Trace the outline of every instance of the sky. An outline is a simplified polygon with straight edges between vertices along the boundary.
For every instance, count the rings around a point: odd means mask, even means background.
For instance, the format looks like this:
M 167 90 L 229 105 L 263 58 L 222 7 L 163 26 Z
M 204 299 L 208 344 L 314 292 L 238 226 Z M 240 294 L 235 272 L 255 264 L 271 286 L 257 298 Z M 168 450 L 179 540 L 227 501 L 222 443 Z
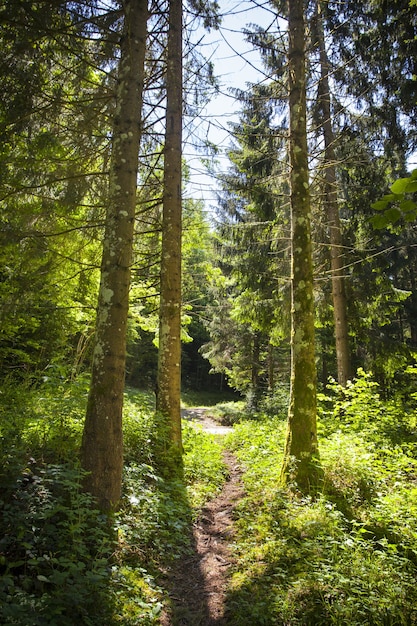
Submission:
M 228 124 L 238 120 L 239 105 L 229 91 L 234 88 L 245 89 L 248 83 L 261 81 L 263 77 L 260 55 L 246 41 L 242 30 L 251 24 L 268 27 L 275 18 L 266 2 L 220 0 L 220 11 L 223 17 L 220 29 L 209 32 L 200 29 L 196 35 L 197 39 L 204 36 L 201 45 L 204 56 L 210 59 L 214 65 L 214 73 L 220 85 L 219 94 L 210 101 L 201 113 L 202 121 L 198 127 L 191 129 L 186 125 L 184 132 L 184 153 L 190 168 L 191 184 L 186 188 L 185 196 L 203 200 L 208 212 L 212 209 L 216 202 L 216 179 L 207 173 L 200 159 L 206 156 L 194 150 L 195 134 L 207 139 L 216 145 L 219 151 L 216 157 L 217 168 L 225 172 L 228 166 L 227 152 L 232 140 Z

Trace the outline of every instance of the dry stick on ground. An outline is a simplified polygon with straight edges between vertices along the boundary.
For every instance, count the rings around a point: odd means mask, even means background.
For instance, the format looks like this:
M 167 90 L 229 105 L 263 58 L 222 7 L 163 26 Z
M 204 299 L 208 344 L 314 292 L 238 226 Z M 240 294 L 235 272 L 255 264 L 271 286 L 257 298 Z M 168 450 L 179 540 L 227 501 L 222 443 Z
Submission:
M 233 512 L 236 502 L 242 498 L 243 488 L 241 481 L 241 470 L 232 454 L 225 450 L 224 458 L 229 470 L 229 477 L 220 494 L 204 507 L 194 526 L 192 536 L 192 554 L 183 558 L 170 572 L 168 584 L 173 605 L 172 616 L 165 615 L 161 620 L 161 626 L 227 626 L 227 621 L 225 601 L 228 583 L 228 568 L 233 563 L 229 545 L 233 534 Z M 207 420 L 209 430 L 212 424 L 211 420 Z

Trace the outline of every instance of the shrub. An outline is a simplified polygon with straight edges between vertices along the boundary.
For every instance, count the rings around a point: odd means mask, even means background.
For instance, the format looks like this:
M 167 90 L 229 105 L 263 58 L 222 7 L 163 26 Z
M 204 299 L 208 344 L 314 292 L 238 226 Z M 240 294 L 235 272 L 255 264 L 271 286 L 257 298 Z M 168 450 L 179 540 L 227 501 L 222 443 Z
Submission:
M 362 625 L 379 625 L 417 624 L 417 592 L 414 581 L 417 574 L 417 512 L 413 502 L 413 482 L 415 478 L 415 463 L 400 446 L 395 450 L 386 446 L 387 436 L 374 437 L 375 430 L 357 418 L 352 405 L 363 415 L 369 415 L 361 392 L 361 400 L 347 407 L 350 422 L 358 425 L 357 431 L 329 426 L 330 436 L 319 441 L 325 484 L 325 493 L 317 499 L 303 498 L 279 487 L 279 473 L 284 437 L 283 423 L 276 420 L 257 422 L 250 421 L 237 425 L 229 438 L 230 444 L 247 470 L 244 476 L 246 495 L 237 508 L 235 547 L 236 563 L 227 600 L 229 621 L 244 626 L 255 624 L 289 624 L 293 626 Z M 375 406 L 383 412 L 384 402 L 377 406 L 373 399 L 370 414 Z
M 81 473 L 79 469 L 63 465 L 38 466 L 33 460 L 15 476 L 9 475 L 8 498 L 0 501 L 2 510 L 0 547 L 2 576 L 0 587 L 0 623 L 30 626 L 46 625 L 101 624 L 110 617 L 111 609 L 108 600 L 108 588 L 110 573 L 108 560 L 112 551 L 107 520 L 92 508 L 91 498 L 80 490 Z

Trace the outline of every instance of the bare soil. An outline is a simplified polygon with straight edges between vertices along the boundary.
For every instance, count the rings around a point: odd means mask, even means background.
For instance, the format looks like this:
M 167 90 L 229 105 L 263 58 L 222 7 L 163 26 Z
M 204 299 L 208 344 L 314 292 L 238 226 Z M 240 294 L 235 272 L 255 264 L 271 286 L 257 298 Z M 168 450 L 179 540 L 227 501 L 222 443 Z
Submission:
M 233 509 L 243 494 L 243 488 L 241 480 L 241 470 L 232 454 L 225 450 L 224 458 L 229 470 L 228 478 L 220 494 L 206 505 L 199 516 L 192 530 L 192 553 L 186 556 L 167 573 L 167 583 L 172 604 L 171 615 L 165 614 L 161 619 L 161 626 L 224 626 L 228 624 L 225 608 L 226 592 L 228 584 L 228 571 L 232 563 L 230 544 L 233 538 Z M 204 409 L 193 409 L 184 413 L 186 418 L 201 423 L 205 430 L 219 434 L 230 431 L 230 428 L 218 425 L 206 415 Z

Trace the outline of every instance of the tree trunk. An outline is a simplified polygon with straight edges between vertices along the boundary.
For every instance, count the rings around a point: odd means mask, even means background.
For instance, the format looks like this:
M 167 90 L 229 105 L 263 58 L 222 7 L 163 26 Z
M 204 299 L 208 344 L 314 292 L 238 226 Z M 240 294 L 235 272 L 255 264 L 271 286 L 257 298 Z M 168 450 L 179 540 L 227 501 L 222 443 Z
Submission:
M 268 344 L 268 392 L 273 394 L 275 386 L 275 367 L 274 350 L 274 346 L 270 341 Z
M 325 149 L 325 197 L 329 230 L 331 265 L 333 309 L 338 382 L 344 386 L 351 377 L 351 368 L 349 344 L 347 312 L 347 304 L 343 272 L 343 250 L 338 202 L 336 175 L 335 137 L 333 131 L 331 115 L 329 79 L 329 64 L 325 46 L 324 33 L 320 0 L 318 6 L 318 37 L 321 75 L 319 86 L 319 94 L 322 117 L 322 125 Z
M 112 152 L 110 167 L 109 192 L 101 267 L 101 280 L 99 293 L 91 380 L 81 452 L 82 465 L 89 473 L 85 482 L 86 489 L 94 495 L 99 507 L 106 512 L 116 509 L 120 498 L 123 460 L 122 415 L 125 369 L 126 337 L 136 198 L 138 158 L 141 129 L 141 115 L 148 12 L 147 0 L 126 0 L 124 4 L 125 20 L 118 75 L 117 104 L 114 122 Z
M 166 81 L 167 99 L 164 159 L 164 179 L 162 235 L 161 281 L 158 369 L 157 398 L 157 413 L 163 418 L 168 428 L 169 447 L 178 464 L 182 451 L 181 415 L 180 409 L 181 375 L 181 246 L 182 224 L 182 196 L 181 192 L 182 180 L 181 160 L 182 155 L 182 0 L 171 0 L 169 4 L 169 26 Z
M 306 124 L 306 93 L 304 4 L 303 0 L 288 0 L 288 21 L 289 43 L 288 60 L 289 82 L 290 134 L 291 234 L 292 243 L 291 282 L 292 289 L 291 302 L 291 386 L 287 436 L 282 471 L 283 482 L 295 481 L 300 490 L 307 493 L 316 486 L 318 478 L 318 453 L 316 419 L 316 389 L 317 379 L 315 355 L 312 249 L 310 222 L 311 218 Z

